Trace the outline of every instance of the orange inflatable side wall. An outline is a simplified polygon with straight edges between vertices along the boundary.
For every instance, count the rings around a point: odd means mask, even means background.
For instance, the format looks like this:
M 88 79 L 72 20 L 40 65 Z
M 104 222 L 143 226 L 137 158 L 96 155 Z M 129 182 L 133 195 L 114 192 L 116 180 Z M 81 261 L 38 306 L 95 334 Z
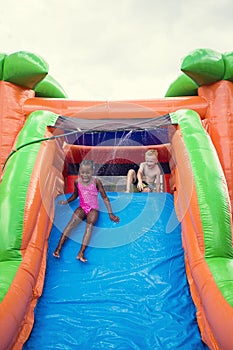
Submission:
M 174 199 L 176 211 L 179 220 L 182 224 L 182 243 L 185 251 L 194 247 L 199 256 L 199 265 L 206 265 L 204 258 L 204 249 L 203 234 L 200 216 L 198 208 L 198 202 L 196 190 L 192 171 L 187 154 L 185 151 L 185 146 L 183 142 L 181 132 L 178 130 L 173 137 L 172 142 L 172 158 L 174 161 L 174 166 L 173 170 L 175 187 L 174 195 Z M 186 272 L 189 271 L 188 277 L 192 296 L 198 306 L 197 320 L 201 331 L 203 337 L 208 337 L 209 333 L 208 324 L 205 319 L 205 314 L 197 290 L 190 273 L 187 256 L 185 258 L 186 268 Z M 192 238 L 193 236 L 191 247 L 188 246 L 184 237 L 185 232 L 192 233 Z M 195 208 L 194 219 L 192 212 L 190 212 L 190 205 Z M 194 232 L 193 220 L 198 226 Z M 206 325 L 202 326 L 204 322 Z M 205 336 L 203 336 L 204 331 Z
M 42 293 L 46 263 L 47 247 L 48 237 L 51 229 L 54 209 L 54 199 L 58 193 L 63 193 L 63 187 L 62 166 L 64 162 L 64 155 L 58 141 L 46 141 L 42 143 L 33 172 L 29 186 L 27 197 L 27 203 L 25 209 L 25 217 L 21 250 L 23 259 L 12 284 L 3 300 L 1 304 L 0 316 L 1 324 L 1 342 L 0 349 L 9 349 L 20 350 L 31 331 L 34 321 L 34 308 L 38 299 Z M 25 311 L 25 303 L 29 307 Z M 20 335 L 17 331 L 21 328 Z M 23 329 L 19 326 L 23 324 Z M 11 339 L 11 343 L 9 345 L 9 339 Z
M 23 126 L 26 120 L 26 116 L 23 110 L 23 106 L 26 100 L 32 97 L 34 97 L 35 93 L 33 90 L 27 89 L 21 87 L 4 81 L 0 81 L 0 116 L 1 114 L 0 123 L 0 178 L 2 173 L 2 168 L 7 157 L 11 151 L 15 140 L 17 135 Z
M 199 95 L 208 101 L 208 106 L 205 118 L 204 125 L 210 136 L 215 147 L 227 181 L 232 209 L 233 207 L 233 82 L 223 80 L 209 86 L 203 86 L 198 89 Z
M 205 259 L 204 236 L 201 220 L 197 194 L 191 165 L 187 154 L 185 151 L 185 146 L 179 128 L 174 135 L 172 141 L 172 157 L 175 165 L 173 169 L 174 182 L 176 187 L 174 194 L 175 205 L 178 217 L 181 222 L 182 230 L 182 242 L 185 254 L 186 272 L 190 287 L 192 297 L 198 310 L 197 315 L 197 320 L 201 333 L 202 338 L 205 343 L 212 346 L 211 349 L 218 350 L 231 350 L 233 342 L 233 332 L 231 331 L 233 326 L 233 309 L 223 296 L 216 284 L 216 283 Z

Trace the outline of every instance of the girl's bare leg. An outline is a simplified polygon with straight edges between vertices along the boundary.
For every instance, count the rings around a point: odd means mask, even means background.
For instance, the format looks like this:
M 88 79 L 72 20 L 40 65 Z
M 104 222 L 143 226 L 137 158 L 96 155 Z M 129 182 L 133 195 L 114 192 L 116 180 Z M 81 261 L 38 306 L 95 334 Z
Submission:
M 71 219 L 65 228 L 56 248 L 54 252 L 53 251 L 53 256 L 57 258 L 60 258 L 60 252 L 63 246 L 63 245 L 69 236 L 71 232 L 80 222 L 84 220 L 86 215 L 84 211 L 80 206 L 79 208 L 77 208 L 71 218 Z
M 93 209 L 87 214 L 86 227 L 84 235 L 80 249 L 77 256 L 77 259 L 83 262 L 85 262 L 88 260 L 84 257 L 84 253 L 87 247 L 91 237 L 93 229 L 93 227 L 97 220 L 99 215 L 99 213 L 97 210 Z
M 136 180 L 136 173 L 134 169 L 130 169 L 127 174 L 126 185 L 126 192 L 133 192 L 132 187 L 133 189 L 133 184 Z

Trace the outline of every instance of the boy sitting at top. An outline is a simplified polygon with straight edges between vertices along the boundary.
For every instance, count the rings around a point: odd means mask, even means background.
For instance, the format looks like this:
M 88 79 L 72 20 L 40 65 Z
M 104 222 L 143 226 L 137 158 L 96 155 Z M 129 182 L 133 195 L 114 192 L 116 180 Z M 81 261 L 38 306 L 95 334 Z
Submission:
M 140 164 L 137 174 L 133 168 L 128 171 L 127 177 L 126 192 L 133 192 L 133 185 L 137 186 L 137 189 L 141 192 L 160 192 L 163 185 L 163 175 L 159 164 L 158 163 L 158 152 L 152 149 L 145 152 L 145 161 Z

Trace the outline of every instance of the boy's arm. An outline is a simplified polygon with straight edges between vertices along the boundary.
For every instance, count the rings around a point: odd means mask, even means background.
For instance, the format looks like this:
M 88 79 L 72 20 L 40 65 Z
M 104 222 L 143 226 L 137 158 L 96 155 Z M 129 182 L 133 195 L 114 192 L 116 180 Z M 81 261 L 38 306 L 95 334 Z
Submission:
M 97 188 L 99 191 L 103 200 L 108 211 L 109 216 L 111 220 L 115 222 L 119 222 L 119 217 L 118 217 L 112 213 L 112 210 L 110 202 L 108 197 L 103 186 L 101 181 L 98 179 L 96 179 L 96 184 Z
M 138 171 L 137 174 L 138 183 L 137 186 L 140 191 L 143 189 L 143 185 L 142 181 L 144 174 L 144 165 L 145 164 L 141 163 Z
M 156 192 L 161 192 L 161 184 L 163 189 L 163 174 L 159 165 L 158 164 L 158 169 L 156 177 Z M 161 182 L 162 180 L 162 184 Z
M 79 196 L 77 186 L 78 181 L 77 178 L 74 182 L 74 191 L 72 195 L 66 200 L 62 200 L 57 203 L 61 204 L 68 204 L 70 202 L 74 201 Z

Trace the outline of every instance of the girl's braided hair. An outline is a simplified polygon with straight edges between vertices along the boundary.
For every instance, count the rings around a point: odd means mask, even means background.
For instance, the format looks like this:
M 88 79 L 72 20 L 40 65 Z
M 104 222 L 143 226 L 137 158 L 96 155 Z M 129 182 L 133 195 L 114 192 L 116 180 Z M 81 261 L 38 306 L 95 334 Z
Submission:
M 92 160 L 82 160 L 81 164 L 80 162 L 80 167 L 83 166 L 90 166 L 93 170 L 94 168 L 94 161 Z

